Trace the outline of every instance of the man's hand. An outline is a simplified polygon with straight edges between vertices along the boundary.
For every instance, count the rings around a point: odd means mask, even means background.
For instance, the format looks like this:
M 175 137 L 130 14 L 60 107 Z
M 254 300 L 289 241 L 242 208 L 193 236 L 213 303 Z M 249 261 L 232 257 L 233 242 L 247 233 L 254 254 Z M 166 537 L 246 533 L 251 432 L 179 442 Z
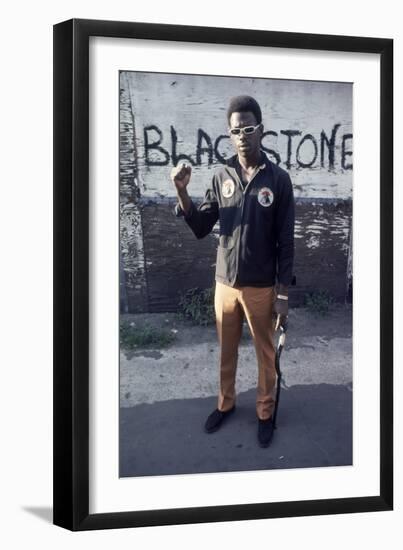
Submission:
M 275 318 L 275 326 L 274 330 L 278 330 L 280 326 L 285 326 L 288 316 L 288 302 L 280 299 L 276 299 L 273 309 Z
M 280 284 L 273 307 L 273 316 L 275 319 L 275 326 L 274 331 L 278 330 L 280 326 L 285 326 L 287 322 L 288 314 L 288 288 Z
M 186 191 L 187 186 L 189 183 L 191 175 L 191 170 L 192 172 L 191 166 L 184 163 L 180 163 L 171 170 L 171 178 L 176 188 L 178 195 L 179 195 Z

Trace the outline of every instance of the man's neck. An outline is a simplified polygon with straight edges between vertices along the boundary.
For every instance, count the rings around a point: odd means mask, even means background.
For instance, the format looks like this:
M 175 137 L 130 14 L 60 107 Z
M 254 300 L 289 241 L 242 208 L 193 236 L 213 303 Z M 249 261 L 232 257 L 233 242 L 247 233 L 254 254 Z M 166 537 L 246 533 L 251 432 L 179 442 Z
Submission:
M 261 156 L 261 152 L 259 151 L 254 155 L 249 157 L 245 157 L 241 156 L 238 153 L 238 161 L 242 168 L 246 171 L 248 171 L 256 168 L 260 163 Z

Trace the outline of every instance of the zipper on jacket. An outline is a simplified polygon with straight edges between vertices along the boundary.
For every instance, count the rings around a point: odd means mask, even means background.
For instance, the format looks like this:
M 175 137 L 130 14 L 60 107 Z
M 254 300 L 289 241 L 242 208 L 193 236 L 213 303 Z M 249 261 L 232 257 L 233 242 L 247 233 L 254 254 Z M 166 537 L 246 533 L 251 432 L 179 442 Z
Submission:
M 246 193 L 250 185 L 253 181 L 257 175 L 263 168 L 266 164 L 260 164 L 258 168 L 252 177 L 249 181 L 244 188 L 240 179 L 235 169 L 234 168 L 235 175 L 237 179 L 242 190 L 241 216 L 240 227 L 240 233 L 237 253 L 236 260 L 236 267 L 234 276 L 234 280 L 230 283 L 235 283 L 238 273 L 241 242 L 243 223 L 243 219 L 244 205 Z

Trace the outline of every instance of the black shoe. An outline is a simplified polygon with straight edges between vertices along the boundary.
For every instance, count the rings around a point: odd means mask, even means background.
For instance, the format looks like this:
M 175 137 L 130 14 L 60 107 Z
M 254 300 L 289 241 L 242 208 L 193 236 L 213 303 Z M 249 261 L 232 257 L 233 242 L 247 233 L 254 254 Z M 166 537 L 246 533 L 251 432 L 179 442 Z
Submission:
M 223 422 L 229 415 L 235 411 L 235 405 L 230 410 L 226 411 L 221 411 L 217 409 L 212 412 L 208 417 L 205 424 L 204 428 L 207 433 L 212 433 L 218 430 Z
M 260 447 L 268 447 L 270 443 L 273 436 L 274 426 L 272 418 L 264 420 L 258 419 L 258 439 Z

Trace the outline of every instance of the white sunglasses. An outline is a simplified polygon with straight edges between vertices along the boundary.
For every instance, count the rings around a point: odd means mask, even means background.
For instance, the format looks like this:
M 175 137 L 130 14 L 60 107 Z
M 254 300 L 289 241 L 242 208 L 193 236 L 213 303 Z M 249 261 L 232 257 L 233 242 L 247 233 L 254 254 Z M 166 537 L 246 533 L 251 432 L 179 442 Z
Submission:
M 259 125 L 253 126 L 248 126 L 240 128 L 235 128 L 229 129 L 230 134 L 233 135 L 239 135 L 242 133 L 245 135 L 250 135 L 256 132 L 256 131 L 261 125 L 261 123 L 257 124 Z

